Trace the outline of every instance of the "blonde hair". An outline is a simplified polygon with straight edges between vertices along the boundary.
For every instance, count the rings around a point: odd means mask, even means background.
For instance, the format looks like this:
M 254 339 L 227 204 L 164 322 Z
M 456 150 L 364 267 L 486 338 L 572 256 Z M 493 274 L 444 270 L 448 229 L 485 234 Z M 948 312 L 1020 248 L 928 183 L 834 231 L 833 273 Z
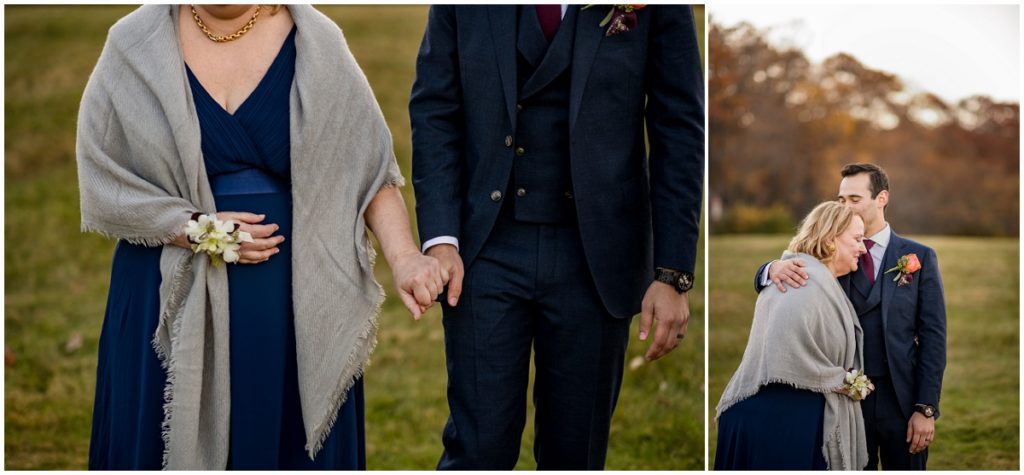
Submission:
M 855 213 L 849 208 L 835 201 L 829 201 L 818 204 L 802 221 L 798 233 L 790 242 L 788 248 L 789 252 L 797 252 L 809 254 L 823 263 L 830 261 L 835 255 L 835 241 L 852 223 Z

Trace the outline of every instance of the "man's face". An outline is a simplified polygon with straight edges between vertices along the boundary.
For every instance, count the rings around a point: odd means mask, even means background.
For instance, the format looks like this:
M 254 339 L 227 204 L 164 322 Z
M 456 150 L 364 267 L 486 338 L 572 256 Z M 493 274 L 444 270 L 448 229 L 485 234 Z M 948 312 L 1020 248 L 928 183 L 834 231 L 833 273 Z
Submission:
M 881 192 L 873 199 L 870 187 L 870 176 L 866 173 L 861 173 L 843 178 L 840 184 L 838 201 L 856 212 L 864 221 L 866 227 L 870 229 L 879 217 L 882 209 L 887 201 L 888 194 L 885 190 Z

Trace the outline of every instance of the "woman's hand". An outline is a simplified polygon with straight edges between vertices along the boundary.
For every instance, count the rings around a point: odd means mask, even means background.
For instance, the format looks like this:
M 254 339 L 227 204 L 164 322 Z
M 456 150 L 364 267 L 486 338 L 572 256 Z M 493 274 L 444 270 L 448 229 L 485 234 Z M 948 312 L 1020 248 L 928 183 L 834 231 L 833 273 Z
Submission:
M 264 262 L 279 252 L 278 246 L 285 240 L 284 236 L 273 236 L 279 229 L 279 225 L 271 223 L 267 224 L 261 224 L 266 215 L 243 212 L 217 212 L 217 219 L 234 221 L 240 225 L 239 230 L 250 233 L 254 241 L 242 243 L 239 251 L 240 257 L 238 264 L 256 264 Z
M 414 318 L 418 320 L 426 310 L 430 308 L 443 289 L 449 278 L 448 272 L 442 267 L 437 259 L 422 254 L 413 248 L 396 256 L 391 265 L 394 281 L 403 302 Z
M 382 186 L 375 195 L 364 214 L 367 224 L 379 240 L 383 253 L 391 267 L 395 285 L 401 299 L 416 321 L 430 308 L 437 297 L 442 292 L 450 277 L 447 269 L 442 267 L 439 261 L 433 257 L 423 255 L 413 241 L 407 211 L 400 191 L 395 186 Z
M 253 242 L 243 242 L 239 249 L 239 264 L 256 264 L 264 262 L 279 252 L 278 246 L 285 240 L 284 236 L 272 236 L 279 228 L 278 224 L 261 224 L 266 215 L 244 212 L 234 212 L 226 211 L 216 213 L 216 218 L 225 221 L 230 220 L 238 224 L 241 231 L 250 233 L 253 238 Z M 171 244 L 191 250 L 191 244 L 183 232 L 174 239 Z

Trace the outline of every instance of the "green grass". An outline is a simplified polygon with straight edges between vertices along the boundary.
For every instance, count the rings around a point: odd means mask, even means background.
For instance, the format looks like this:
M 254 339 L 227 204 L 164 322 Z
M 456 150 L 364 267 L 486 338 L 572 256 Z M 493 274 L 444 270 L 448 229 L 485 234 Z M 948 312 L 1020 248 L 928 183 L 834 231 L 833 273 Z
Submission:
M 5 345 L 16 357 L 5 369 L 5 469 L 85 469 L 87 459 L 99 334 L 105 303 L 113 241 L 79 233 L 78 196 L 74 162 L 74 128 L 80 94 L 104 42 L 107 28 L 132 7 L 5 6 Z M 431 310 L 422 322 L 414 323 L 396 298 L 388 297 L 382 316 L 379 344 L 366 375 L 368 465 L 372 469 L 433 469 L 442 450 L 440 435 L 447 414 L 443 341 L 439 310 Z M 703 469 L 703 301 L 701 292 L 692 293 L 690 335 L 683 346 L 662 360 L 627 371 L 612 428 L 607 467 L 611 469 Z M 407 102 L 413 79 L 415 58 L 426 19 L 425 6 L 332 6 L 320 8 L 342 26 L 355 56 L 366 73 L 390 125 L 402 170 L 409 176 L 410 142 Z M 531 423 L 527 424 L 518 469 L 533 469 Z M 381 258 L 376 273 L 391 295 L 390 272 Z M 635 321 L 628 358 L 632 360 L 647 347 L 637 344 Z M 64 343 L 75 334 L 82 336 L 83 346 L 70 352 Z M 403 189 L 409 209 L 413 209 L 412 188 Z
M 936 249 L 943 279 L 947 309 L 948 341 L 947 363 L 942 394 L 942 417 L 936 422 L 936 439 L 929 451 L 929 469 L 1019 469 L 1019 407 L 1018 240 L 921 236 L 914 239 Z M 709 333 L 709 421 L 713 419 L 715 407 L 727 382 L 738 365 L 746 344 L 756 296 L 752 290 L 753 276 L 759 265 L 780 255 L 790 236 L 713 236 L 709 255 L 714 271 L 710 280 Z M 709 460 L 714 460 L 717 431 L 712 421 L 709 430 Z

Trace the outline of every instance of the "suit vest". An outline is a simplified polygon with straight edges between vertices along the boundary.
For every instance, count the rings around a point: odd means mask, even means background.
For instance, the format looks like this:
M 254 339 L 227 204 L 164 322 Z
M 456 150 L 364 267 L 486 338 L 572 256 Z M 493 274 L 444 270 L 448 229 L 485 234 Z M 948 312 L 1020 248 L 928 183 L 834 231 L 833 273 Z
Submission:
M 569 7 L 550 45 L 542 32 L 534 5 L 519 6 L 517 37 L 517 73 L 518 91 L 515 144 L 513 149 L 515 156 L 507 194 L 506 212 L 511 211 L 516 220 L 537 223 L 558 223 L 573 219 L 575 212 L 571 182 L 569 123 L 570 78 L 577 9 Z

